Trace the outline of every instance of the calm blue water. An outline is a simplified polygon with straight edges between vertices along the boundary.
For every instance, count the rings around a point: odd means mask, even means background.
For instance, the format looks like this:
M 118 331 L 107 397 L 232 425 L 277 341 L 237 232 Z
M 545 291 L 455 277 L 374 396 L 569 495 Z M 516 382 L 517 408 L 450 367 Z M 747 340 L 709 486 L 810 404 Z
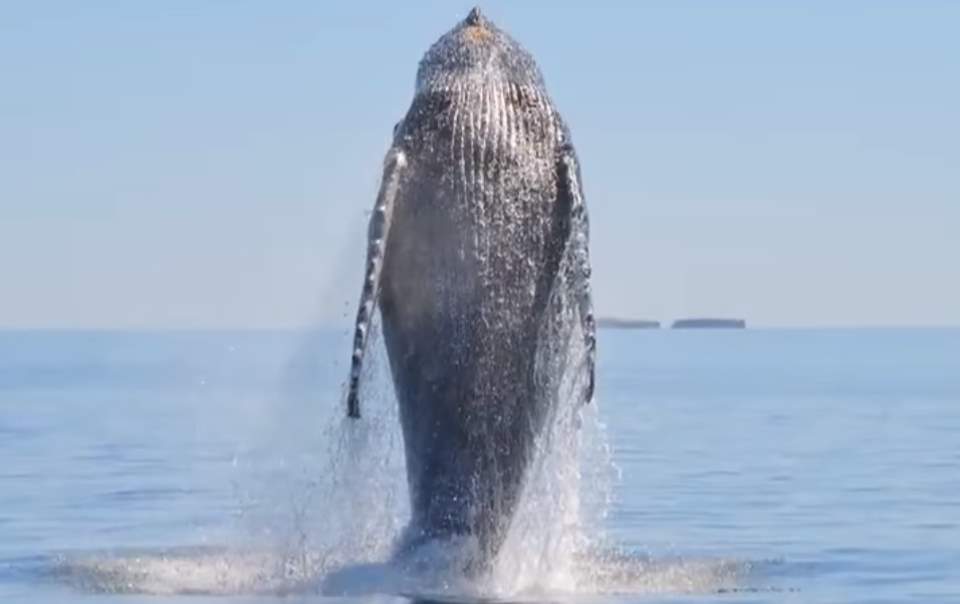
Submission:
M 588 495 L 613 483 L 608 513 L 594 530 L 605 551 L 580 558 L 577 564 L 593 573 L 597 584 L 544 599 L 625 602 L 960 602 L 960 330 L 865 330 L 602 331 L 597 409 L 606 437 L 590 430 L 585 449 L 602 452 L 606 441 L 615 470 L 594 454 L 602 480 L 587 472 L 581 485 Z M 327 568 L 323 542 L 332 532 L 392 535 L 404 511 L 394 441 L 386 437 L 364 446 L 368 474 L 382 473 L 373 488 L 358 487 L 344 470 L 356 461 L 339 446 L 339 402 L 347 341 L 339 334 L 250 332 L 148 333 L 0 331 L 0 602 L 265 601 L 285 593 L 284 601 L 327 601 L 308 569 Z M 352 601 L 401 600 L 395 593 L 347 597 Z M 335 503 L 330 492 L 339 489 L 363 504 Z M 390 433 L 388 410 L 385 423 L 368 430 Z

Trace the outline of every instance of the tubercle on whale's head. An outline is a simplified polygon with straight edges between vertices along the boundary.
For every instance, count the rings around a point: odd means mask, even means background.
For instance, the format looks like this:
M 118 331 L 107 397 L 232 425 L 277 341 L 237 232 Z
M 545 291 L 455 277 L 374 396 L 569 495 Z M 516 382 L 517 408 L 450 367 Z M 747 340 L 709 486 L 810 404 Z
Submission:
M 501 30 L 476 7 L 470 11 L 467 17 L 433 44 L 421 60 L 417 74 L 416 94 L 453 90 L 474 84 L 488 83 L 492 81 L 527 88 L 543 89 L 543 78 L 532 56 L 505 32 Z

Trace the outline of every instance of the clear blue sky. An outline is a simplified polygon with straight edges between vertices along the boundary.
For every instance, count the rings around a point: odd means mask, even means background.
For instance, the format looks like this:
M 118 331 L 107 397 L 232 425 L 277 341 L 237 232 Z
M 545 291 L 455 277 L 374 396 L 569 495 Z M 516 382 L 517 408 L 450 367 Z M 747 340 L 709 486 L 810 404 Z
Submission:
M 224 327 L 310 325 L 351 318 L 360 286 L 365 225 L 393 125 L 410 103 L 417 61 L 431 43 L 464 16 L 473 2 L 355 2 L 350 7 L 311 1 L 40 2 L 3 3 L 0 23 L 0 326 Z M 960 2 L 854 2 L 484 2 L 483 10 L 535 54 L 578 146 L 592 220 L 596 304 L 599 314 L 669 319 L 686 315 L 734 315 L 758 325 L 960 324 Z

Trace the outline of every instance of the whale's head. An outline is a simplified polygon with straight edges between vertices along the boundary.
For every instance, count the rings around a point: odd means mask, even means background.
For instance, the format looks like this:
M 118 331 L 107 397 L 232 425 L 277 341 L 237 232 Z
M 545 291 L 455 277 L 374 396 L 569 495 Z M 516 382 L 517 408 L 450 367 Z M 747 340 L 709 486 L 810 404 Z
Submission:
M 511 84 L 523 88 L 543 89 L 543 81 L 540 71 L 531 55 L 506 33 L 498 28 L 482 14 L 479 8 L 473 8 L 465 19 L 444 35 L 428 50 L 419 65 L 416 83 L 416 94 L 440 92 L 493 83 L 505 85 Z

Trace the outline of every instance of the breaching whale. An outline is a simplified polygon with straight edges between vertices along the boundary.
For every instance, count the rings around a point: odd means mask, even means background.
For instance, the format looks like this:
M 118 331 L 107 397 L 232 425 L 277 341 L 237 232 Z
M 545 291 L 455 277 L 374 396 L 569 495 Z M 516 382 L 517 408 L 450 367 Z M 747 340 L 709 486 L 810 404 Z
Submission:
M 529 53 L 475 9 L 433 45 L 419 64 L 413 101 L 404 118 L 396 125 L 369 228 L 366 267 L 356 324 L 347 396 L 348 415 L 359 419 L 361 375 L 372 320 L 379 304 L 404 441 L 412 514 L 404 548 L 432 540 L 461 536 L 475 539 L 477 561 L 491 561 L 500 549 L 522 491 L 524 477 L 539 439 L 559 404 L 583 404 L 592 398 L 594 386 L 595 330 L 589 281 L 588 222 L 577 157 L 567 128 L 547 94 L 539 69 Z M 561 381 L 573 377 L 573 395 L 561 395 Z

